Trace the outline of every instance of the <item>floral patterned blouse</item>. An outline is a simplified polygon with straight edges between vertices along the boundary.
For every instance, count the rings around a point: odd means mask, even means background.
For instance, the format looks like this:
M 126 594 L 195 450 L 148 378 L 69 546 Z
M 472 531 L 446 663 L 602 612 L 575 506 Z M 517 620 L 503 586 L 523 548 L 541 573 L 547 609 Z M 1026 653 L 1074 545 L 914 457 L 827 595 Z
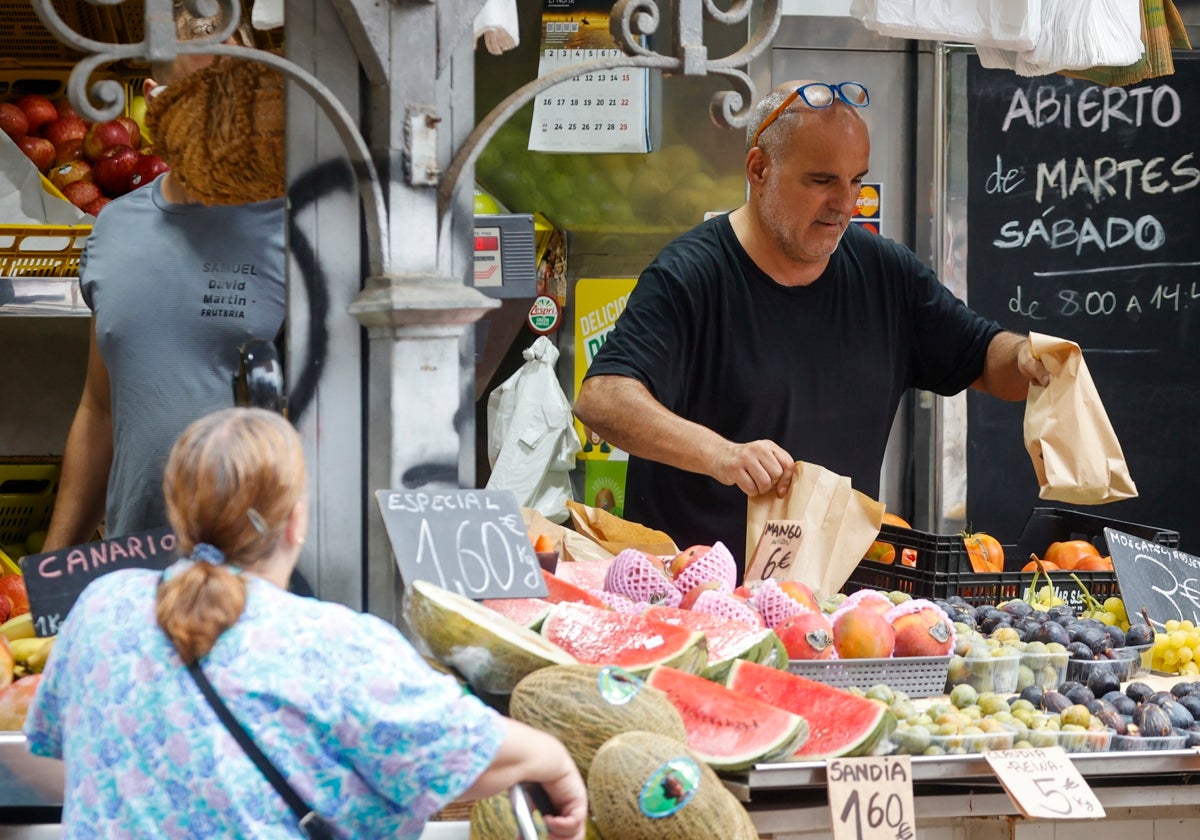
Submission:
M 348 838 L 417 838 L 427 818 L 464 792 L 491 762 L 503 736 L 496 713 L 461 690 L 456 681 L 433 670 L 391 624 L 336 604 L 293 595 L 249 575 L 245 613 L 200 663 L 219 695 L 297 792 Z M 65 759 L 64 837 L 76 838 L 214 837 L 268 838 L 301 836 L 292 812 L 217 719 L 154 617 L 158 572 L 128 568 L 102 576 L 87 587 L 65 620 L 24 728 L 32 753 Z

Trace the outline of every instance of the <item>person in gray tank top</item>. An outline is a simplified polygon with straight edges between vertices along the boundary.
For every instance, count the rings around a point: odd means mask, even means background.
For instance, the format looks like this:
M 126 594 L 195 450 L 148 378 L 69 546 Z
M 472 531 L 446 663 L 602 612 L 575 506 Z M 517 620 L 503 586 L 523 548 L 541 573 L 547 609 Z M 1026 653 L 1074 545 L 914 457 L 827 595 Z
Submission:
M 161 483 L 166 457 L 179 434 L 194 419 L 233 404 L 232 380 L 240 362 L 239 346 L 252 339 L 274 339 L 284 319 L 286 295 L 284 199 L 233 206 L 197 204 L 171 172 L 109 203 L 97 218 L 80 259 L 82 295 L 93 312 L 85 387 L 65 445 L 62 476 L 44 548 L 45 552 L 89 541 L 103 520 L 107 538 L 168 525 Z M 154 75 L 169 82 L 211 63 L 211 56 L 186 55 L 167 67 L 154 66 Z M 211 33 L 211 21 L 186 22 L 177 18 L 180 38 Z M 253 44 L 243 27 L 230 43 Z M 143 86 L 148 99 L 159 85 L 148 78 Z

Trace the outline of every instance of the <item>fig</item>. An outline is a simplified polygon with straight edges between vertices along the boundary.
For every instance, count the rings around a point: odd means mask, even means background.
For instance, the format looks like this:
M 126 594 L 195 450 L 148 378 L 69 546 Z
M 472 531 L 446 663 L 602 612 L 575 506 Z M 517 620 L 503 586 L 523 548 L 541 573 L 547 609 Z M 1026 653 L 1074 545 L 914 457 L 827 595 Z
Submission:
M 1154 631 L 1149 625 L 1138 623 L 1140 624 L 1133 624 L 1125 633 L 1125 644 L 1128 646 L 1139 646 L 1150 644 L 1154 641 Z
M 1195 720 L 1200 721 L 1200 695 L 1190 694 L 1184 696 L 1179 699 L 1178 703 L 1189 711 Z
M 1181 729 L 1189 727 L 1195 723 L 1195 719 L 1190 711 L 1179 703 L 1174 701 L 1165 701 L 1159 706 L 1167 715 L 1170 720 L 1172 727 Z
M 1103 710 L 1116 711 L 1111 703 L 1101 698 L 1094 698 L 1086 702 L 1085 704 L 1089 711 L 1095 714 Z
M 1125 632 L 1119 626 L 1113 625 L 1108 625 L 1103 628 L 1103 632 L 1108 636 L 1112 643 L 1112 646 L 1117 648 L 1126 646 Z
M 1066 646 L 1071 659 L 1082 661 L 1091 661 L 1095 658 L 1092 649 L 1085 642 L 1079 641 L 1073 641 Z
M 1125 689 L 1126 695 L 1136 703 L 1143 703 L 1154 694 L 1154 690 L 1148 685 L 1143 682 L 1137 681 L 1128 684 Z
M 1118 691 L 1116 692 L 1111 692 L 1102 698 L 1111 704 L 1114 709 L 1121 715 L 1132 715 L 1137 704 L 1124 693 Z
M 1115 673 L 1105 667 L 1097 667 L 1089 677 L 1087 683 L 1087 687 L 1096 696 L 1102 697 L 1113 691 L 1120 691 L 1120 681 Z
M 1033 611 L 1033 607 L 1023 600 L 1015 599 L 999 605 L 998 609 L 1016 618 L 1024 618 L 1031 615 Z
M 1072 701 L 1067 697 L 1057 691 L 1052 690 L 1043 692 L 1042 703 L 1042 708 L 1048 711 L 1059 713 L 1073 705 Z
M 1048 621 L 1041 624 L 1035 632 L 1032 640 L 1042 642 L 1048 644 L 1053 643 L 1057 643 L 1065 646 L 1071 643 L 1070 637 L 1062 626 L 1053 621 Z
M 1193 692 L 1194 690 L 1194 684 L 1189 682 L 1178 682 L 1170 688 L 1170 693 L 1177 698 L 1181 698 Z
M 1175 697 L 1168 691 L 1158 691 L 1153 693 L 1142 702 L 1157 705 L 1161 705 L 1165 702 L 1175 702 Z
M 1044 691 L 1042 686 L 1034 684 L 1026 687 L 1019 693 L 1019 699 L 1024 699 L 1031 703 L 1036 707 L 1042 707 Z
M 1149 703 L 1143 703 L 1135 711 L 1133 717 L 1133 723 L 1137 726 L 1140 733 L 1146 737 L 1164 737 L 1172 734 L 1172 726 L 1171 721 L 1166 712 L 1157 705 Z
M 1121 715 L 1111 708 L 1093 711 L 1093 716 L 1106 727 L 1113 730 L 1116 734 L 1123 735 L 1127 734 L 1126 723 Z
M 1081 704 L 1086 705 L 1087 702 L 1095 699 L 1095 695 L 1093 691 L 1086 686 L 1081 685 L 1065 692 L 1059 691 L 1074 704 Z

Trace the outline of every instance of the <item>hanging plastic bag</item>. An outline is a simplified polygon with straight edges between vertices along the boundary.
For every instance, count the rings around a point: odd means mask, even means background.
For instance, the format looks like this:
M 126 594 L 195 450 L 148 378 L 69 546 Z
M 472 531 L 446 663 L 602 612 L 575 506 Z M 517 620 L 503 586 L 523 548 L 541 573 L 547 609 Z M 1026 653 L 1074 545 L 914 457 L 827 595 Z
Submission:
M 884 35 L 925 40 L 960 42 L 1011 50 L 1030 49 L 1038 43 L 1042 18 L 1041 7 L 1044 0 L 852 0 L 849 15 L 859 20 L 869 29 Z
M 982 66 L 1013 70 L 1018 76 L 1029 77 L 1101 66 L 1124 66 L 1137 63 L 1145 51 L 1142 35 L 1142 13 L 1140 0 L 1042 0 L 1040 39 L 1031 49 L 1012 51 L 982 45 L 978 50 Z
M 540 335 L 523 353 L 525 364 L 490 394 L 488 404 L 488 455 L 492 470 L 486 489 L 505 489 L 513 492 L 519 505 L 537 510 L 553 522 L 562 524 L 568 517 L 566 502 L 571 496 L 570 476 L 580 444 L 573 426 L 571 407 L 559 385 L 554 369 L 560 354 L 549 338 Z

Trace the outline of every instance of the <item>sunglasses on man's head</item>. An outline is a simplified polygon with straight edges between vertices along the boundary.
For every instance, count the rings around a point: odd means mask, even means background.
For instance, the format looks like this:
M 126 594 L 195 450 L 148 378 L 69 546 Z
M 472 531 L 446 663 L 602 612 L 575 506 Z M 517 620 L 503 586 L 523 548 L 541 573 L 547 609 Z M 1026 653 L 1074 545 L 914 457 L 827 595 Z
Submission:
M 869 103 L 869 94 L 865 86 L 857 82 L 848 81 L 837 84 L 815 82 L 801 86 L 786 97 L 764 120 L 755 133 L 752 146 L 757 146 L 762 133 L 798 98 L 811 108 L 816 109 L 829 108 L 837 99 L 855 108 L 866 107 Z

